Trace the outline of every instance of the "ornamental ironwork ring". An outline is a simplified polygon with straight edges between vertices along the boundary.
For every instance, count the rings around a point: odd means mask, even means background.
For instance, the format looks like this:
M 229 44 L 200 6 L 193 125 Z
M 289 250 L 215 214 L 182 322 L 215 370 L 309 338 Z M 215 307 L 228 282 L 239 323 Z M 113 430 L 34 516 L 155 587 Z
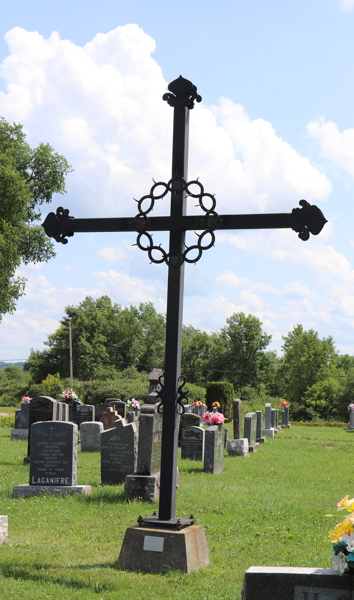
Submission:
M 211 248 L 215 243 L 215 232 L 221 220 L 218 214 L 215 210 L 216 206 L 216 202 L 215 195 L 205 192 L 204 187 L 198 179 L 187 182 L 181 177 L 177 175 L 166 182 L 154 182 L 149 194 L 143 196 L 137 201 L 138 212 L 134 219 L 135 228 L 138 233 L 136 240 L 136 245 L 142 250 L 148 253 L 151 263 L 159 264 L 165 262 L 168 266 L 175 267 L 180 267 L 184 262 L 191 263 L 195 263 L 201 258 L 203 251 Z M 197 243 L 191 246 L 185 246 L 184 252 L 180 253 L 167 253 L 161 245 L 154 245 L 152 235 L 147 231 L 149 223 L 148 215 L 153 209 L 156 201 L 165 197 L 170 192 L 171 194 L 185 192 L 187 196 L 197 199 L 199 207 L 204 211 L 205 215 L 202 221 L 204 230 L 201 234 L 195 233 L 197 237 Z M 209 208 L 206 203 L 210 204 Z

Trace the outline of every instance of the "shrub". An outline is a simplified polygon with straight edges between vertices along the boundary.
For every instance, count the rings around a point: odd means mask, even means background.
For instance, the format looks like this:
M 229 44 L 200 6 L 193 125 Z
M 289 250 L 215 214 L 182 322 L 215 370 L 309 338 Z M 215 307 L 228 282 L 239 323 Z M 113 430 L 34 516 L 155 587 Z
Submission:
M 0 427 L 9 428 L 14 428 L 14 416 L 1 416 L 0 419 Z
M 28 390 L 28 395 L 33 398 L 40 396 L 49 396 L 57 400 L 61 400 L 60 395 L 64 388 L 64 383 L 61 381 L 59 372 L 54 375 L 49 374 L 41 383 L 37 384 L 33 384 L 29 385 Z
M 219 412 L 224 414 L 225 418 L 230 419 L 232 418 L 232 400 L 234 396 L 234 389 L 231 383 L 221 381 L 223 382 L 211 382 L 207 385 L 206 394 L 206 400 L 207 406 L 209 411 L 211 411 L 213 402 L 220 402 L 220 407 Z

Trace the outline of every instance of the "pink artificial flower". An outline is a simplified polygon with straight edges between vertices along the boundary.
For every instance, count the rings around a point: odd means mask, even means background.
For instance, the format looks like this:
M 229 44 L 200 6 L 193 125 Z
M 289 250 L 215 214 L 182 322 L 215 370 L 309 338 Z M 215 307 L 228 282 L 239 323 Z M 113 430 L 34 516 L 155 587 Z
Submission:
M 214 424 L 223 424 L 224 422 L 224 415 L 221 413 L 212 413 L 211 417 Z
M 22 401 L 25 402 L 31 402 L 32 398 L 25 396 L 23 398 L 22 396 Z

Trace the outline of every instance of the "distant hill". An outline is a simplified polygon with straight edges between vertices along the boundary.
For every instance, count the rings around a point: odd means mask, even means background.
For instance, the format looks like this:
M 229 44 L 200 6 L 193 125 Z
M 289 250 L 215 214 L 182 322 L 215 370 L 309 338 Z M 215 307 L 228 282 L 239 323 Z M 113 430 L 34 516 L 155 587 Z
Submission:
M 25 363 L 26 362 L 6 362 L 0 361 L 0 369 L 3 369 L 10 366 L 20 366 L 22 369 Z

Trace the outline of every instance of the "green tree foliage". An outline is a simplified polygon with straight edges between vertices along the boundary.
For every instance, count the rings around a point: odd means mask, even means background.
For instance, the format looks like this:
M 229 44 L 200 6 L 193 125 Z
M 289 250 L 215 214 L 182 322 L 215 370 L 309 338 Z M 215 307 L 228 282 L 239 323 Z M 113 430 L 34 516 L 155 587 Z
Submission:
M 41 216 L 37 209 L 40 205 L 51 201 L 53 193 L 65 193 L 65 175 L 72 170 L 64 157 L 56 153 L 50 145 L 41 143 L 37 148 L 32 149 L 26 141 L 26 136 L 20 123 L 11 125 L 4 119 L 0 117 L 0 321 L 4 314 L 14 312 L 17 299 L 24 294 L 26 279 L 14 276 L 16 269 L 23 263 L 47 261 L 55 255 L 51 241 L 47 238 L 41 226 L 33 223 Z
M 333 376 L 335 368 L 336 353 L 332 337 L 320 339 L 317 332 L 313 330 L 305 331 L 302 325 L 296 325 L 290 333 L 285 337 L 283 346 L 284 354 L 280 371 L 280 375 L 283 385 L 283 396 L 292 403 L 292 413 L 301 418 L 301 411 L 306 410 L 304 402 L 305 395 L 312 386 Z M 320 406 L 319 389 L 323 392 L 325 388 L 320 386 L 313 390 L 312 403 L 312 409 L 316 411 L 316 405 L 319 410 L 322 415 L 324 411 Z
M 212 404 L 215 402 L 219 402 L 220 405 L 219 412 L 223 413 L 226 419 L 232 419 L 232 401 L 234 397 L 234 390 L 232 384 L 228 382 L 224 381 L 222 382 L 210 382 L 207 387 L 206 394 L 206 398 L 208 410 L 212 412 Z
M 74 376 L 80 380 L 107 379 L 114 377 L 117 371 L 121 371 L 131 364 L 135 365 L 141 370 L 147 371 L 150 365 L 162 365 L 164 361 L 164 338 L 165 334 L 164 317 L 157 312 L 151 303 L 140 304 L 139 308 L 132 306 L 125 308 L 113 303 L 109 297 L 103 296 L 95 300 L 91 297 L 87 297 L 77 306 L 68 306 L 65 310 L 65 315 L 55 333 L 50 335 L 45 343 L 48 348 L 43 351 L 32 350 L 25 368 L 29 369 L 35 383 L 39 383 L 49 374 L 59 373 L 62 379 L 69 376 L 69 320 L 72 324 L 72 335 Z
M 0 370 L 0 406 L 17 406 L 20 402 L 21 396 L 26 395 L 27 393 L 30 380 L 30 375 L 24 371 L 21 367 L 16 365 L 17 366 L 9 366 Z
M 226 320 L 226 326 L 221 329 L 219 336 L 218 343 L 214 345 L 213 355 L 209 365 L 211 378 L 216 381 L 222 379 L 226 379 L 231 382 L 236 390 L 240 392 L 244 386 L 250 385 L 256 387 L 262 380 L 262 370 L 265 361 L 264 352 L 271 340 L 271 336 L 265 333 L 262 329 L 262 324 L 260 320 L 252 315 L 246 316 L 243 312 L 234 314 Z

